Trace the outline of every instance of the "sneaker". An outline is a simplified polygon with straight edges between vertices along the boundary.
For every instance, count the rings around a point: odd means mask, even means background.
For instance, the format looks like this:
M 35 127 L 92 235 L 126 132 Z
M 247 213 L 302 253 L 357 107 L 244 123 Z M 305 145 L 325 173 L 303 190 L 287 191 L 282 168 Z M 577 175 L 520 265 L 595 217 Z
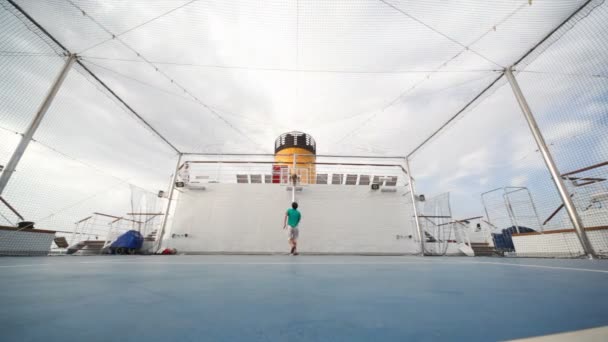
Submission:
M 295 247 L 292 247 L 290 253 L 290 254 L 294 254 L 295 250 Z

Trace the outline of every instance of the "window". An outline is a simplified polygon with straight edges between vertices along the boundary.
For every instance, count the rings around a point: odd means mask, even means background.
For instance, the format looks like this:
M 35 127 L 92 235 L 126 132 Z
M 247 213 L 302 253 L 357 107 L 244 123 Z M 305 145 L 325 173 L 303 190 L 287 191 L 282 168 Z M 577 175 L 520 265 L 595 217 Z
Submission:
M 331 184 L 338 185 L 342 184 L 343 182 L 343 174 L 332 174 L 332 179 Z
M 346 185 L 356 185 L 357 181 L 357 179 L 358 175 L 354 174 L 348 174 L 346 177 Z
M 360 175 L 359 180 L 359 185 L 369 185 L 370 183 L 370 176 L 368 175 Z
M 379 176 L 374 176 L 373 179 L 373 183 L 383 185 L 383 181 L 379 180 L 382 178 Z
M 397 182 L 397 176 L 392 176 L 387 178 L 389 179 L 386 182 L 386 186 L 396 186 Z

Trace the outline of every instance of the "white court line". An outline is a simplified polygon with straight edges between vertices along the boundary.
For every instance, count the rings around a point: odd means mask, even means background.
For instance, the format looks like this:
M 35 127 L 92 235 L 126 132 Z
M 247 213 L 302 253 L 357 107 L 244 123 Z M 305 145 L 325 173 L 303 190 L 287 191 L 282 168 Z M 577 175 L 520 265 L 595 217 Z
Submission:
M 341 266 L 356 265 L 420 265 L 425 264 L 464 265 L 468 264 L 471 265 L 483 264 L 512 266 L 553 269 L 576 271 L 602 273 L 608 273 L 608 270 L 601 270 L 581 268 L 561 267 L 537 265 L 490 262 L 458 261 L 435 261 L 431 262 L 425 261 L 410 261 L 388 262 L 197 262 L 169 262 L 147 261 L 140 262 L 134 261 L 119 261 L 79 262 L 87 264 L 119 264 L 123 263 L 130 264 L 146 264 L 169 265 L 256 265 L 337 265 Z
M 534 268 L 556 269 L 561 270 L 580 271 L 587 272 L 604 273 L 608 273 L 608 270 L 599 270 L 595 269 L 577 268 L 569 267 L 549 266 L 540 265 L 522 264 L 506 263 L 490 262 L 461 262 L 464 264 L 488 264 L 497 265 L 514 266 Z
M 428 262 L 409 261 L 393 262 L 172 262 L 150 261 L 144 261 L 140 262 L 136 261 L 83 261 L 78 264 L 130 264 L 143 265 L 145 264 L 160 265 L 223 265 L 243 266 L 248 265 L 319 265 L 321 266 L 326 265 L 330 266 L 335 265 L 339 266 L 348 265 L 412 265 L 412 264 L 416 265 L 428 264 Z
M 582 342 L 586 341 L 590 342 L 595 341 L 604 341 L 608 340 L 608 326 L 603 326 L 605 327 L 600 327 L 575 331 L 548 335 L 536 337 L 519 339 L 510 341 L 511 342 L 566 342 L 575 341 Z
M 50 264 L 46 263 L 48 264 L 27 264 L 9 265 L 0 265 L 0 268 L 12 268 L 27 267 L 38 266 L 53 265 L 57 265 L 55 264 Z
M 241 265 L 245 266 L 250 265 L 323 265 L 346 266 L 369 265 L 427 265 L 431 264 L 452 265 L 477 265 L 481 264 L 535 268 L 561 270 L 600 273 L 608 273 L 608 270 L 602 270 L 581 268 L 550 266 L 539 265 L 492 262 L 458 261 L 408 261 L 386 262 L 169 262 L 149 261 L 134 261 L 123 259 L 123 260 L 76 262 L 67 262 L 36 264 L 10 265 L 1 265 L 0 268 L 13 268 L 43 266 L 59 266 L 79 264 L 133 264 L 142 265 L 146 264 L 163 265 L 230 265 L 237 266 Z M 143 260 L 145 258 L 139 258 L 139 260 Z
M 242 265 L 378 265 L 423 264 L 429 264 L 429 262 L 414 261 L 410 262 L 166 262 L 144 261 L 122 261 L 114 260 L 112 261 L 101 261 L 79 262 L 66 262 L 39 264 L 6 265 L 0 266 L 0 268 L 15 268 L 24 267 L 47 266 L 59 266 L 81 264 L 131 264 L 142 265 L 146 264 L 163 265 L 237 265 L 235 266 Z M 458 262 L 432 262 L 435 264 L 462 264 Z

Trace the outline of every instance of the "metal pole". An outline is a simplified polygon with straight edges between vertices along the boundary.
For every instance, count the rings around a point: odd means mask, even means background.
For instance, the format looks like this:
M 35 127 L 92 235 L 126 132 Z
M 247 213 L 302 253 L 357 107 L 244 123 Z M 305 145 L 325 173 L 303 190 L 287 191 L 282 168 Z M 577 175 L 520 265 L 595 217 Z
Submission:
M 1 202 L 16 216 L 22 221 L 24 221 L 25 220 L 23 216 L 9 203 L 1 196 L 0 197 L 0 202 Z
M 156 253 L 160 249 L 162 245 L 162 241 L 167 223 L 169 218 L 169 214 L 172 204 L 174 190 L 176 181 L 177 181 L 177 177 L 181 163 L 182 158 L 183 154 L 179 154 L 177 163 L 170 187 L 168 201 L 160 232 L 157 235 L 158 246 L 155 249 Z
M 294 153 L 293 156 L 293 160 L 292 173 L 291 171 L 292 177 L 292 203 L 296 202 L 296 188 L 297 178 L 296 167 L 297 163 L 296 162 L 297 158 L 297 154 Z
M 485 201 L 484 194 L 481 195 L 481 196 L 483 207 L 484 205 L 484 209 L 486 216 L 487 220 L 490 221 L 491 221 L 487 207 L 487 205 Z
M 536 217 L 539 225 L 539 229 L 542 234 L 544 232 L 544 228 L 540 219 L 536 206 L 532 197 L 531 193 L 527 187 L 525 188 L 526 190 Z
M 72 66 L 77 58 L 75 54 L 70 54 L 64 65 L 37 111 L 27 130 L 23 134 L 19 143 L 4 170 L 0 176 L 0 195 L 2 194 L 21 159 L 46 113 L 50 107 L 55 97 Z
M 538 125 L 521 90 L 517 81 L 512 72 L 512 67 L 505 69 L 505 74 L 510 84 L 514 94 L 522 111 L 536 142 L 554 182 L 556 187 L 574 227 L 584 251 L 590 259 L 594 257 L 595 253 L 586 233 L 581 219 L 579 216 L 573 201 L 563 181 Z
M 521 233 L 520 232 L 519 225 L 515 216 L 515 214 L 513 210 L 512 205 L 508 196 L 508 194 L 504 188 L 504 190 L 503 199 L 505 203 L 506 208 L 510 218 L 511 222 L 512 225 L 515 226 L 517 234 Z
M 409 158 L 405 158 L 407 174 L 408 176 L 408 180 L 412 202 L 413 210 L 414 212 L 415 222 L 418 234 L 420 240 L 421 254 L 424 255 L 425 253 L 424 241 L 425 237 L 421 228 L 416 203 L 415 193 L 415 189 L 413 181 L 411 174 L 409 162 Z

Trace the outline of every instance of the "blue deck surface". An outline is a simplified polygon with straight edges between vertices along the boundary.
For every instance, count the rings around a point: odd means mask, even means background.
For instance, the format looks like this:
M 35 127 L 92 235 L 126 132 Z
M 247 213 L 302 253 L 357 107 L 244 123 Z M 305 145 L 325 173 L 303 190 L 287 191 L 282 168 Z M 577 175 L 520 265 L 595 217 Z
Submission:
M 0 258 L 0 341 L 240 341 L 433 341 L 444 340 L 491 341 L 527 337 L 608 325 L 608 261 L 480 258 L 313 256 L 115 256 L 83 257 L 66 256 L 39 258 Z

